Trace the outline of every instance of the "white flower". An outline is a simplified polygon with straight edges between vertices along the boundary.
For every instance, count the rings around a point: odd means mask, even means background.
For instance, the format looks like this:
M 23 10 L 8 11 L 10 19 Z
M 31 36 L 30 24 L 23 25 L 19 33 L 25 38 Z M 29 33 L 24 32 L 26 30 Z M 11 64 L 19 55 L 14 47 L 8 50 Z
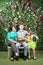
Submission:
M 11 19 L 11 17 L 8 18 Z
M 15 7 L 16 9 L 16 4 Z
M 16 4 L 19 6 L 21 4 Z
M 27 20 L 28 22 L 28 19 Z
M 14 11 L 15 13 L 15 10 Z
M 26 11 L 23 12 L 26 13 Z
M 17 20 L 14 22 L 17 23 Z
M 30 8 L 29 11 L 31 11 Z
M 17 20 L 16 16 L 14 19 L 15 20 Z
M 0 12 L 2 11 L 1 9 Z
M 30 25 L 30 22 L 29 23 Z
M 12 2 L 13 2 L 13 1 L 12 0 Z
M 6 4 L 8 4 L 7 2 Z
M 32 15 L 35 16 L 35 14 Z
M 19 18 L 21 17 L 20 15 Z
M 29 29 L 30 31 L 30 28 Z
M 30 13 L 33 14 L 33 12 Z
M 28 15 L 29 17 L 31 16 L 29 15 Z
M 29 6 L 28 9 L 30 8 Z
M 38 13 L 41 9 L 41 7 L 40 7 L 36 10 L 37 12 Z
M 17 2 L 16 2 L 17 4 L 19 3 Z
M 16 13 L 19 14 L 19 12 Z
M 8 3 L 11 5 L 11 2 Z
M 8 30 L 6 27 L 5 31 L 7 32 Z

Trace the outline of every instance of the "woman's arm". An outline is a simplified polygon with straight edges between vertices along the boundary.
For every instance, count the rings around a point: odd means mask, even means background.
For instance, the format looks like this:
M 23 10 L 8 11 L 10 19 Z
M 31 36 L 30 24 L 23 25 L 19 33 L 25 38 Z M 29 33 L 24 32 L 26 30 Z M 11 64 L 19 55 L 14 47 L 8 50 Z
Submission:
M 14 43 L 18 43 L 17 42 L 11 39 L 11 37 L 10 33 L 7 33 L 7 40 Z

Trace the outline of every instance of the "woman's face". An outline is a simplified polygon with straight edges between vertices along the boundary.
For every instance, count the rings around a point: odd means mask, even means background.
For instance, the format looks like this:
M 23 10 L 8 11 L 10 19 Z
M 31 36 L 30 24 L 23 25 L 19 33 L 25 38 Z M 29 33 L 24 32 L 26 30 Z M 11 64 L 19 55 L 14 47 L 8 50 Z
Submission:
M 31 29 L 28 33 L 28 35 L 31 35 L 32 33 Z
M 14 25 L 12 28 L 12 31 L 16 30 L 15 29 Z

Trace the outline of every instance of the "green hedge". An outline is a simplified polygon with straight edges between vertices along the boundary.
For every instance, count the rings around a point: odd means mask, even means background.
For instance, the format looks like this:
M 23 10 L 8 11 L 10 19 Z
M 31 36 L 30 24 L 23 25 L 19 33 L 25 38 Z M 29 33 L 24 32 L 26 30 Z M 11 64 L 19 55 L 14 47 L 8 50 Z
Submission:
M 36 0 L 36 1 L 35 0 L 32 0 L 32 4 L 31 4 L 30 8 L 27 9 L 27 8 L 26 9 L 24 7 L 23 8 L 21 7 L 22 11 L 21 10 L 18 10 L 19 7 L 22 6 L 23 4 L 26 3 L 26 1 L 29 1 L 27 0 L 25 1 L 25 2 L 20 4 L 20 1 L 19 0 L 0 0 L 1 3 L 0 8 L 2 10 L 2 21 L 0 21 L 0 24 L 2 24 L 2 26 L 0 27 L 0 50 L 6 50 L 6 45 L 4 44 L 5 43 L 6 34 L 7 30 L 10 24 L 13 23 L 15 20 L 18 21 L 18 24 L 20 24 L 21 23 L 21 19 L 23 21 L 23 23 L 25 23 L 25 25 L 27 25 L 28 26 L 28 28 L 31 27 L 33 29 L 33 32 L 36 32 L 38 34 L 39 39 L 37 43 L 37 49 L 39 49 L 39 50 L 43 50 L 43 22 L 39 20 L 35 23 L 35 21 L 37 19 L 38 16 L 40 18 L 40 15 L 42 15 L 43 14 L 43 6 L 42 5 L 43 5 L 43 3 L 42 0 Z M 12 1 L 15 1 L 16 2 L 16 6 L 18 7 L 15 9 L 15 12 L 13 13 L 11 12 L 11 7 L 12 5 L 15 5 Z M 31 8 L 34 7 L 34 3 L 36 5 L 38 4 L 38 6 L 35 6 L 36 7 L 36 10 L 32 11 Z M 37 14 L 34 16 L 34 14 Z M 14 16 L 12 14 L 14 14 Z M 19 14 L 18 11 L 19 11 Z M 6 3 L 8 3 L 6 4 Z M 34 13 L 34 12 L 36 12 Z M 17 1 L 17 2 L 16 1 Z M 18 2 L 19 2 L 19 3 Z M 6 6 L 5 6 L 6 5 Z M 21 11 L 21 12 L 20 12 Z M 18 14 L 17 14 L 18 13 Z

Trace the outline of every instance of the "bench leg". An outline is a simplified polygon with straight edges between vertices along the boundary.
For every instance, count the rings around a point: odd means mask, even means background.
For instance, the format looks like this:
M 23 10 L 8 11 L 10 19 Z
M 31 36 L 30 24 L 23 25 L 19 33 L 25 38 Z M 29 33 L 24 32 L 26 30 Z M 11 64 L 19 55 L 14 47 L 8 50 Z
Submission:
M 8 47 L 8 57 L 10 60 L 11 54 L 11 47 Z

